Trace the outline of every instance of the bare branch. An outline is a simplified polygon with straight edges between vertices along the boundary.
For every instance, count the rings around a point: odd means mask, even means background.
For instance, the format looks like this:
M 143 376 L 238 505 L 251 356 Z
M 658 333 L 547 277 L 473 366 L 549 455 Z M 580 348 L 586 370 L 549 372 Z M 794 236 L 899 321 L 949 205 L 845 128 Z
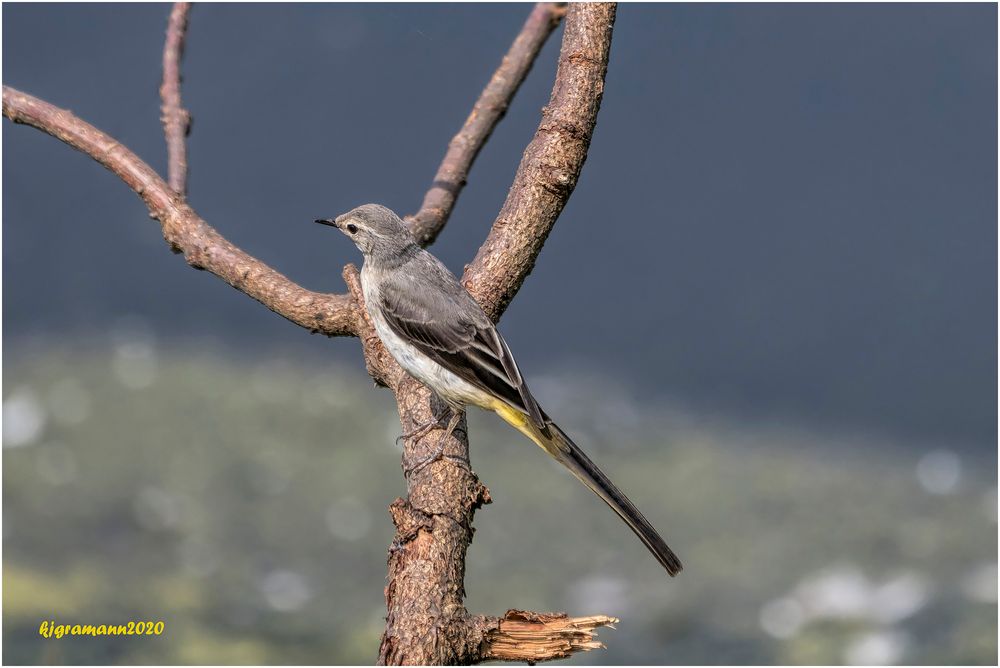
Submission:
M 379 655 L 379 663 L 460 664 L 503 659 L 541 661 L 600 646 L 593 638 L 592 629 L 613 622 L 611 617 L 569 618 L 565 616 L 510 612 L 502 619 L 470 616 L 464 607 L 465 556 L 473 535 L 472 520 L 476 510 L 491 500 L 488 491 L 468 467 L 454 463 L 455 459 L 468 461 L 468 437 L 463 420 L 445 445 L 449 459 L 436 461 L 413 473 L 407 480 L 407 500 L 399 499 L 390 507 L 397 532 L 389 554 L 389 574 L 385 592 L 388 615 Z M 196 268 L 206 269 L 298 325 L 331 335 L 360 335 L 372 377 L 394 389 L 402 425 L 407 428 L 431 418 L 432 400 L 429 391 L 408 375 L 385 353 L 365 314 L 356 268 L 348 265 L 343 275 L 352 295 L 326 295 L 307 291 L 228 242 L 198 216 L 150 167 L 118 142 L 68 112 L 4 86 L 3 114 L 15 122 L 29 124 L 84 152 L 116 174 L 144 200 L 152 216 L 160 221 L 165 239 Z M 600 102 L 615 12 L 613 4 L 578 4 L 569 9 L 553 94 L 534 138 L 525 151 L 507 199 L 487 239 L 467 271 L 464 281 L 492 318 L 497 320 L 529 273 L 545 239 L 573 189 L 585 159 Z M 448 216 L 474 157 L 503 112 L 486 106 L 482 115 L 497 114 L 495 119 L 481 125 L 475 108 L 465 128 L 472 144 L 450 147 L 444 162 L 453 162 L 459 171 L 444 174 L 458 186 L 424 204 L 441 212 L 429 214 L 426 239 L 432 241 Z M 404 442 L 404 467 L 436 448 L 443 434 L 439 429 L 418 440 Z M 546 10 L 536 9 L 526 25 L 525 50 L 537 41 L 541 25 L 533 23 Z M 494 77 L 486 91 L 510 91 L 510 79 Z M 523 63 L 525 74 L 533 56 Z
M 208 271 L 285 318 L 311 331 L 333 336 L 355 335 L 356 307 L 348 296 L 317 293 L 302 288 L 265 264 L 234 246 L 204 221 L 144 162 L 119 142 L 70 113 L 12 88 L 3 86 L 3 115 L 16 123 L 27 124 L 51 135 L 91 157 L 118 176 L 143 199 L 152 217 L 160 221 L 165 238 L 175 252 L 182 252 L 190 266 Z
M 182 107 L 180 85 L 181 81 L 180 64 L 183 54 L 186 34 L 191 6 L 190 2 L 176 2 L 173 6 L 168 22 L 163 55 L 163 78 L 160 88 L 162 119 L 166 139 L 168 158 L 168 182 L 173 190 L 182 196 L 186 196 L 188 164 L 187 157 L 186 138 L 190 129 L 191 117 L 187 110 Z
M 502 118 L 548 37 L 558 24 L 565 12 L 564 3 L 540 3 L 535 6 L 502 62 L 484 89 L 459 133 L 451 140 L 445 156 L 424 199 L 420 210 L 415 214 L 407 217 L 411 231 L 420 244 L 425 247 L 432 243 L 447 222 L 468 176 L 471 166 L 498 123 Z
M 464 274 L 463 282 L 494 321 L 498 320 L 530 272 L 545 241 L 574 188 L 586 158 L 602 97 L 616 8 L 614 3 L 573 3 L 568 10 L 555 85 L 535 136 L 526 149 L 507 198 L 485 242 Z

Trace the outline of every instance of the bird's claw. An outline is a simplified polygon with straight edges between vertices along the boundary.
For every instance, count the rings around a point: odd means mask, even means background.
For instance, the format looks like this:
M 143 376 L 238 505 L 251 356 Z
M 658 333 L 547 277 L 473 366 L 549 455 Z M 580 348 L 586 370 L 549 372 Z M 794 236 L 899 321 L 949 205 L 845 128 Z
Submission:
M 415 440 L 418 440 L 435 428 L 439 426 L 444 417 L 444 413 L 440 415 L 432 415 L 431 419 L 417 426 L 412 430 L 403 433 L 395 439 L 395 444 L 399 445 L 401 441 L 416 437 Z

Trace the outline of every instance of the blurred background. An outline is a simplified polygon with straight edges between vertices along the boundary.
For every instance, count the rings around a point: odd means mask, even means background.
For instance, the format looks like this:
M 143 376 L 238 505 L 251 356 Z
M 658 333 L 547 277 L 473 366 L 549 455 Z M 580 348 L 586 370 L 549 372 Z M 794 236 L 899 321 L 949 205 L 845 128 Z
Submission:
M 603 504 L 513 431 L 482 413 L 471 414 L 473 464 L 495 500 L 479 513 L 466 576 L 469 610 L 497 615 L 510 607 L 620 616 L 618 630 L 601 632 L 609 649 L 573 658 L 574 663 L 996 664 L 997 656 L 997 9 L 995 5 L 627 5 L 619 8 L 603 106 L 583 177 L 502 328 L 542 404 L 632 497 L 681 555 L 687 570 L 671 581 Z M 394 532 L 385 507 L 403 492 L 393 397 L 370 386 L 356 342 L 308 335 L 169 252 L 138 199 L 113 176 L 49 136 L 3 121 L 3 659 L 5 663 L 373 663 L 382 626 L 386 548 Z M 195 6 L 183 69 L 185 106 L 192 112 L 190 202 L 224 236 L 310 289 L 341 293 L 340 267 L 359 258 L 350 243 L 311 222 L 375 200 L 406 214 L 416 210 L 447 145 L 531 9 L 529 5 L 256 5 Z M 124 142 L 157 169 L 166 168 L 157 90 L 168 5 L 3 5 L 3 82 L 65 107 Z M 551 88 L 561 34 L 555 33 L 476 166 L 451 221 L 433 250 L 457 273 L 472 258 L 498 211 Z M 44 639 L 39 623 L 122 623 L 128 620 L 164 620 L 163 637 Z

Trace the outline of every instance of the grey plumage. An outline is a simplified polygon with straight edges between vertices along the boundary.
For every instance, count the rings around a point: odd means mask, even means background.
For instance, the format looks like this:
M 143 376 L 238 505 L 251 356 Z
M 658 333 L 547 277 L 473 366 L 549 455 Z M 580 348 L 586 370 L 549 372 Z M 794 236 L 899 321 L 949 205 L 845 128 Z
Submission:
M 497 396 L 516 409 L 528 414 L 539 429 L 547 432 L 546 422 L 537 403 L 531 394 L 504 340 L 482 309 L 445 265 L 416 243 L 404 222 L 390 210 L 377 204 L 366 204 L 338 217 L 334 222 L 355 242 L 366 256 L 361 275 L 366 302 L 377 328 L 381 325 L 391 330 L 395 337 L 382 337 L 385 344 L 395 343 L 392 339 L 399 337 L 461 379 L 483 391 Z M 459 410 L 467 403 L 462 396 L 453 396 L 448 387 L 436 388 L 434 379 L 417 378 L 437 390 L 443 399 Z M 390 354 L 402 353 L 399 345 L 390 345 Z M 349 231 L 347 225 L 356 225 L 356 232 Z
M 541 411 L 529 390 L 503 338 L 479 306 L 444 266 L 433 256 L 421 250 L 423 256 L 382 274 L 378 284 L 379 306 L 390 328 L 398 335 L 406 338 L 431 359 L 470 383 L 495 394 L 511 406 L 528 414 L 540 430 L 548 430 Z
M 430 388 L 456 412 L 472 404 L 495 412 L 558 460 L 606 502 L 623 519 L 672 576 L 681 570 L 681 563 L 639 510 L 544 412 L 533 397 L 503 337 L 478 304 L 456 278 L 438 259 L 417 245 L 404 222 L 389 209 L 369 203 L 331 220 L 315 221 L 337 227 L 353 240 L 364 255 L 361 282 L 367 309 L 377 333 L 389 352 L 406 371 Z

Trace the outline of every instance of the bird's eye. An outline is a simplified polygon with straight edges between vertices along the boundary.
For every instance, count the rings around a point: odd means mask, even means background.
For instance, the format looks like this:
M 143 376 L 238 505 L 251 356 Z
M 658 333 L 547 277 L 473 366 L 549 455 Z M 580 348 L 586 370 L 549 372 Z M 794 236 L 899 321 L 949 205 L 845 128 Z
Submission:
M 359 230 L 355 224 L 349 224 L 346 226 L 349 233 L 353 235 L 354 234 Z

